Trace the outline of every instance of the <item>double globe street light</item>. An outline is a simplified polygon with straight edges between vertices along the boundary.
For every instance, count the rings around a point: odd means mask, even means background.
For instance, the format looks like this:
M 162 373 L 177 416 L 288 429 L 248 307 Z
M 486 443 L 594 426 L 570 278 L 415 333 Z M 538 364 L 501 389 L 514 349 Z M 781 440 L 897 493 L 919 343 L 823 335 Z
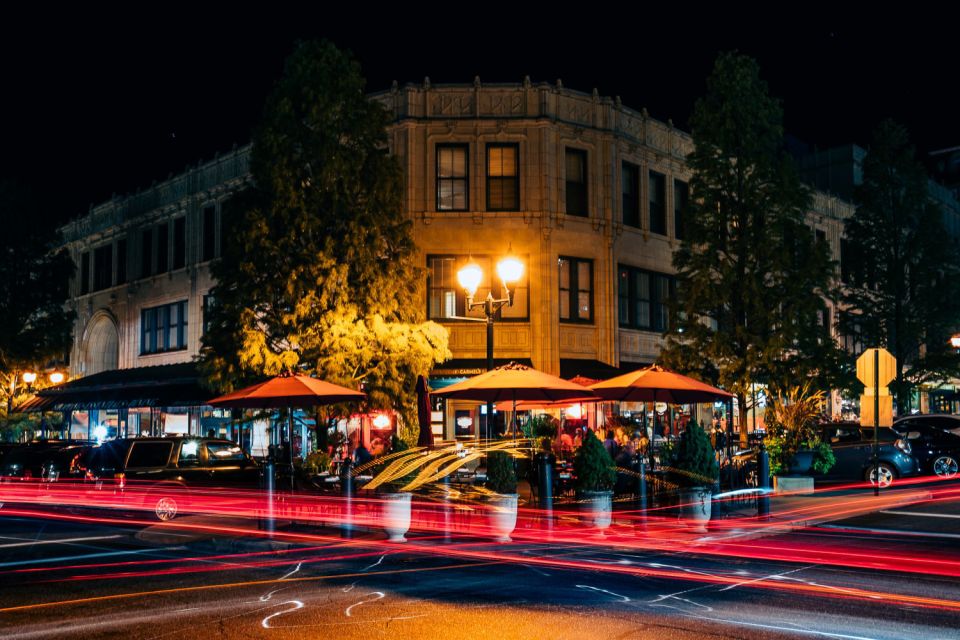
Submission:
M 502 285 L 503 297 L 494 299 L 493 292 L 494 288 L 492 283 L 485 298 L 478 301 L 474 299 L 484 276 L 483 269 L 472 259 L 457 272 L 458 281 L 466 295 L 466 308 L 468 312 L 476 308 L 482 308 L 485 316 L 486 328 L 487 372 L 493 369 L 494 338 L 494 318 L 503 306 L 513 306 L 515 291 L 510 287 L 521 280 L 524 270 L 524 265 L 519 259 L 513 256 L 511 247 L 506 256 L 497 263 L 496 270 Z M 491 425 L 493 414 L 493 403 L 487 402 L 486 438 L 490 440 L 493 436 Z

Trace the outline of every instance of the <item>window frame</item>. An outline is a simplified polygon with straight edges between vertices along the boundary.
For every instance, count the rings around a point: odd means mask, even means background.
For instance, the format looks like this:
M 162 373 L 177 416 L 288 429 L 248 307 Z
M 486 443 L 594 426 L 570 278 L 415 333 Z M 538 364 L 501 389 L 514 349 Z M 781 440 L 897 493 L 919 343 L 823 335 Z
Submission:
M 521 191 L 520 186 L 521 175 L 519 143 L 511 142 L 488 142 L 485 147 L 485 159 L 484 163 L 486 180 L 485 187 L 485 197 L 486 211 L 492 212 L 503 211 L 521 211 L 520 196 Z M 490 176 L 490 149 L 511 149 L 514 153 L 515 176 Z M 491 185 L 495 180 L 505 183 L 514 180 L 513 194 L 515 199 L 515 206 L 499 207 L 491 206 Z
M 141 309 L 140 344 L 139 355 L 143 356 L 187 350 L 189 341 L 188 330 L 188 300 L 180 300 L 164 304 Z M 177 343 L 171 347 L 169 336 L 174 327 L 171 319 L 173 307 L 177 307 L 176 339 Z
M 436 144 L 434 149 L 435 157 L 435 208 L 437 212 L 465 212 L 470 210 L 470 145 L 466 143 L 446 142 Z M 461 150 L 464 155 L 464 176 L 441 177 L 441 154 L 442 150 Z M 463 183 L 464 197 L 464 205 L 461 209 L 456 207 L 444 208 L 441 204 L 441 187 L 443 182 L 448 182 L 452 184 Z
M 675 178 L 673 179 L 674 211 L 674 236 L 676 239 L 683 240 L 685 235 L 684 228 L 684 223 L 689 205 L 690 195 L 689 182 Z M 679 197 L 682 192 L 683 197 Z
M 453 287 L 435 286 L 432 283 L 434 272 L 433 260 L 454 260 L 454 278 L 458 265 L 464 264 L 471 259 L 483 266 L 486 279 L 478 289 L 475 301 L 481 300 L 485 295 L 490 285 L 497 287 L 495 294 L 499 299 L 502 285 L 495 272 L 495 260 L 503 256 L 486 254 L 426 254 L 426 315 L 428 319 L 438 322 L 462 322 L 485 318 L 481 310 L 470 312 L 466 309 L 466 296 L 458 282 Z M 503 307 L 496 314 L 496 322 L 530 322 L 530 284 L 529 269 L 525 268 L 521 284 L 516 284 L 512 289 L 515 302 L 513 307 Z M 453 290 L 455 297 L 454 304 L 457 318 L 444 315 L 431 315 L 431 303 L 435 289 L 442 292 Z M 517 291 L 524 290 L 525 305 L 522 315 L 504 316 L 504 309 L 520 309 L 517 302 Z M 529 256 L 519 256 L 525 263 L 529 265 Z M 438 306 L 442 310 L 444 306 L 441 302 Z
M 623 264 L 618 264 L 617 279 L 617 319 L 619 328 L 664 333 L 670 330 L 669 301 L 676 293 L 676 276 Z M 637 307 L 640 302 L 647 302 L 648 308 L 649 324 L 643 324 L 638 320 Z M 640 298 L 636 281 L 642 276 L 648 277 L 648 297 Z M 624 292 L 623 280 L 626 273 L 627 292 Z M 666 283 L 666 296 L 664 299 L 662 286 Z M 626 305 L 627 317 L 624 321 L 624 305 Z
M 621 166 L 621 220 L 624 225 L 639 229 L 642 228 L 642 205 L 640 183 L 640 166 L 634 163 L 627 161 L 622 161 Z M 627 180 L 626 175 L 631 175 L 634 189 L 634 193 L 630 196 L 626 191 Z M 630 199 L 630 205 L 629 210 L 630 216 L 628 221 L 628 198 Z
M 648 171 L 647 199 L 648 203 L 648 226 L 650 233 L 665 236 L 668 234 L 667 221 L 666 174 L 661 173 L 650 168 Z M 660 195 L 661 199 L 655 202 L 654 197 L 658 190 Z M 658 214 L 656 218 L 658 225 L 654 225 L 655 215 L 655 204 Z M 654 189 L 655 181 L 661 187 L 658 189 Z
M 173 239 L 172 248 L 172 257 L 171 270 L 178 270 L 186 267 L 186 224 L 187 220 L 184 214 L 173 219 L 172 230 Z
M 559 322 L 573 324 L 593 324 L 595 315 L 594 310 L 594 259 L 583 258 L 561 255 L 558 259 L 558 276 L 562 270 L 564 261 L 568 266 L 569 271 L 568 278 L 568 288 L 564 289 L 562 285 L 562 277 L 558 277 L 558 290 L 561 301 L 564 295 L 568 296 L 568 308 L 571 314 L 566 318 L 558 308 Z M 585 291 L 589 296 L 589 316 L 584 318 L 580 316 L 579 294 Z M 587 289 L 583 289 L 579 280 L 579 264 L 586 264 L 589 268 L 589 281 Z

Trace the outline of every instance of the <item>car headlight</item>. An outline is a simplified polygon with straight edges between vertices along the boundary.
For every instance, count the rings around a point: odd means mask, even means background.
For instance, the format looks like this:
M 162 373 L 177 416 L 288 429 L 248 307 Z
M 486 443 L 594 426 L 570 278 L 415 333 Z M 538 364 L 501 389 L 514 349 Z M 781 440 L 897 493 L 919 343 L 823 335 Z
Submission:
M 897 439 L 895 442 L 895 446 L 905 453 L 910 455 L 912 448 L 910 444 L 907 440 L 903 439 Z

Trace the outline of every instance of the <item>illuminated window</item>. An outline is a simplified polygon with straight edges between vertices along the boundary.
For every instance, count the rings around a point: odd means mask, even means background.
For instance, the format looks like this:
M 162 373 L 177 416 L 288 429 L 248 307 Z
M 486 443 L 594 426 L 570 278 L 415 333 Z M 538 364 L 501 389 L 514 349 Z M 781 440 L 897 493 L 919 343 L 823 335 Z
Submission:
M 469 206 L 468 145 L 441 144 L 436 146 L 436 163 L 437 167 L 436 190 L 436 206 L 438 211 L 467 211 Z
M 519 152 L 517 144 L 487 144 L 487 190 L 486 194 L 488 211 L 514 211 L 519 210 L 519 165 L 518 158 Z
M 587 323 L 593 321 L 593 294 L 592 290 L 593 272 L 593 262 L 589 260 L 561 256 L 558 261 L 559 271 L 560 320 L 566 322 L 576 322 Z
M 587 152 L 583 150 L 567 148 L 565 152 L 565 174 L 566 214 L 571 215 L 585 217 L 589 215 L 588 200 L 588 191 Z

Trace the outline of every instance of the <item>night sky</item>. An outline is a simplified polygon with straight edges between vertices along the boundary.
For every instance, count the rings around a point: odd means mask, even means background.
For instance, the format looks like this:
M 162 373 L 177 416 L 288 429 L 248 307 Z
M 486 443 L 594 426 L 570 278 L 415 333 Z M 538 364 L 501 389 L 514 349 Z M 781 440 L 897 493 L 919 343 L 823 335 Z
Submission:
M 219 16 L 197 14 L 197 8 L 166 9 L 145 15 L 58 13 L 55 24 L 48 15 L 9 20 L 0 29 L 3 140 L 0 144 L 0 175 L 31 186 L 51 200 L 51 213 L 61 221 L 84 214 L 91 204 L 141 188 L 248 140 L 269 91 L 281 74 L 283 61 L 298 38 L 326 37 L 357 55 L 371 90 L 387 89 L 393 81 L 470 83 L 477 74 L 485 82 L 519 82 L 528 74 L 534 82 L 562 80 L 566 87 L 608 96 L 620 95 L 624 104 L 684 127 L 718 51 L 736 49 L 756 57 L 773 94 L 783 101 L 788 132 L 809 144 L 823 147 L 850 142 L 866 145 L 874 125 L 888 115 L 907 125 L 920 151 L 960 145 L 960 125 L 955 94 L 957 71 L 956 22 L 936 10 L 914 19 L 897 16 L 867 20 L 803 5 L 803 14 L 784 19 L 781 6 L 776 15 L 728 12 L 697 19 L 696 8 L 676 3 L 659 15 L 643 4 L 635 5 L 644 19 L 620 14 L 614 5 L 594 5 L 604 15 L 594 18 L 554 11 L 548 16 L 508 9 L 509 5 L 472 5 L 480 13 L 468 19 L 465 5 L 447 5 L 443 11 L 423 7 L 421 15 L 383 13 L 371 24 L 372 5 L 365 4 L 366 16 L 286 10 L 270 16 L 236 14 L 236 4 Z

